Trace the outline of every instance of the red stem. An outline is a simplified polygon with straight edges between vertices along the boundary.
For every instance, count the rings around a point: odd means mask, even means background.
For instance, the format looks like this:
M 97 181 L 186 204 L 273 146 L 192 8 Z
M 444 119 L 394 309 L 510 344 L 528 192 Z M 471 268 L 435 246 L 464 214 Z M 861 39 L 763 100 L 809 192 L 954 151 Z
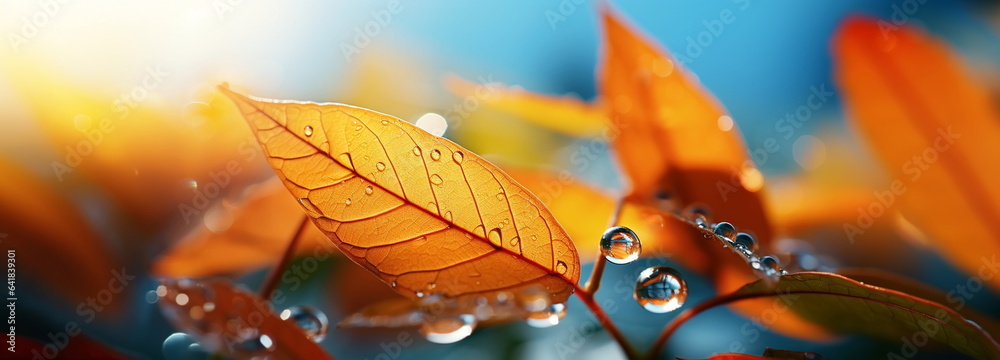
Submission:
M 656 339 L 647 355 L 646 359 L 655 359 L 662 349 L 666 342 L 680 326 L 695 316 L 712 308 L 723 305 L 742 300 L 763 297 L 774 296 L 774 293 L 733 293 L 728 295 L 714 297 L 695 306 L 681 313 L 668 324 Z
M 284 254 L 276 265 L 268 274 L 259 292 L 263 299 L 269 300 L 273 292 L 276 288 L 279 280 L 293 257 L 299 240 L 307 227 L 308 221 L 308 216 L 303 216 L 303 219 L 297 229 L 285 250 Z
M 595 300 L 592 294 L 582 289 L 578 285 L 574 285 L 577 297 L 588 307 L 611 337 L 618 343 L 625 353 L 626 357 L 631 360 L 635 360 L 640 359 L 639 353 L 635 349 L 627 340 L 603 309 Z

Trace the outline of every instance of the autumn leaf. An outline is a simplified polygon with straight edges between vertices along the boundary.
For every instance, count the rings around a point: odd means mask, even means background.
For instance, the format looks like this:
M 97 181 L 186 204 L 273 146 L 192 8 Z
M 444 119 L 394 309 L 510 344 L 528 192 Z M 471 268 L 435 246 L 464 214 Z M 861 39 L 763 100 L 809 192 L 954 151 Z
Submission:
M 996 139 L 1000 138 L 1000 117 L 988 91 L 963 70 L 961 63 L 946 47 L 917 30 L 905 27 L 885 33 L 874 19 L 855 18 L 845 22 L 834 42 L 834 53 L 837 59 L 836 77 L 845 97 L 852 124 L 894 180 L 880 192 L 883 202 L 898 202 L 901 213 L 908 221 L 926 233 L 943 255 L 968 274 L 977 275 L 994 266 L 1000 245 L 994 226 L 1000 221 L 1000 187 L 994 186 L 1000 171 L 993 163 L 998 149 Z M 1000 275 L 982 278 L 993 289 L 1000 289 Z M 856 234 L 864 230 L 850 223 L 844 230 Z
M 107 288 L 109 280 L 119 271 L 129 273 L 112 254 L 105 242 L 72 202 L 20 167 L 6 159 L 0 158 L 0 214 L 0 242 L 13 245 L 4 245 L 9 249 L 15 249 L 18 275 L 23 274 L 42 284 L 46 284 L 45 289 L 63 296 L 67 303 L 81 302 Z M 115 311 L 119 309 L 120 301 L 113 301 L 109 307 Z
M 227 281 L 218 279 L 201 281 L 167 279 L 163 281 L 156 291 L 160 308 L 172 325 L 178 330 L 194 336 L 206 351 L 240 359 L 257 358 L 261 356 L 278 359 L 333 359 L 330 355 L 308 337 L 305 332 L 294 324 L 279 317 L 268 302 L 246 290 L 235 287 Z
M 540 286 L 550 294 L 552 302 L 564 302 L 573 291 L 580 276 L 579 260 L 572 241 L 536 197 L 494 166 L 446 139 L 435 137 L 399 119 L 348 105 L 283 102 L 249 98 L 221 88 L 241 109 L 279 177 L 315 223 L 348 257 L 372 272 L 402 295 L 415 299 L 432 294 L 455 298 L 471 295 L 482 296 Z
M 298 203 L 289 196 L 280 181 L 274 180 L 247 189 L 247 197 L 237 204 L 222 203 L 209 210 L 208 215 L 221 218 L 221 222 L 232 222 L 226 227 L 214 229 L 203 223 L 154 262 L 150 272 L 158 275 L 172 277 L 201 277 L 248 272 L 277 262 L 276 254 L 281 254 L 288 245 L 295 234 L 299 224 L 306 219 Z M 297 255 L 310 255 L 326 256 L 339 254 L 317 228 L 311 225 L 306 227 L 296 250 Z
M 701 204 L 713 211 L 714 217 L 755 233 L 763 248 L 772 240 L 772 230 L 760 196 L 764 178 L 749 158 L 745 146 L 733 120 L 710 94 L 693 81 L 681 66 L 655 45 L 631 29 L 606 7 L 603 11 L 605 42 L 605 56 L 599 78 L 600 96 L 605 100 L 609 118 L 614 119 L 622 133 L 613 140 L 619 161 L 632 184 L 633 196 L 647 200 L 663 190 L 680 199 L 682 204 Z
M 714 306 L 733 301 L 752 299 L 772 299 L 776 307 L 787 308 L 804 317 L 831 330 L 848 334 L 863 334 L 893 341 L 921 336 L 949 346 L 969 356 L 982 359 L 1000 359 L 1000 346 L 980 327 L 946 306 L 902 292 L 861 283 L 837 274 L 816 272 L 803 272 L 781 276 L 775 284 L 759 281 L 745 286 L 736 292 L 725 296 L 723 301 L 710 301 L 700 304 L 684 313 L 670 326 L 673 330 L 691 316 Z

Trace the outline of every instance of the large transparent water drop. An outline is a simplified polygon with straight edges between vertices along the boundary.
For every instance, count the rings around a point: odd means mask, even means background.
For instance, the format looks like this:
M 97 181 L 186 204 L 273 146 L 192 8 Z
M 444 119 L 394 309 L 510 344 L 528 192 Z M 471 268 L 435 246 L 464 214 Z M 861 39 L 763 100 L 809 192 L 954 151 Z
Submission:
M 426 322 L 420 327 L 419 331 L 428 341 L 440 344 L 448 344 L 456 342 L 469 336 L 473 331 L 477 323 L 475 316 L 468 314 L 463 314 L 452 317 L 442 317 L 430 320 Z
M 162 347 L 163 357 L 168 360 L 182 360 L 207 359 L 211 354 L 204 350 L 196 341 L 193 336 L 183 333 L 173 333 L 164 340 Z
M 647 310 L 656 313 L 665 313 L 675 310 L 683 305 L 687 296 L 687 285 L 679 272 L 671 267 L 663 266 L 655 266 L 643 270 L 638 277 L 636 287 L 633 295 L 637 302 Z
M 616 264 L 624 264 L 629 263 L 637 259 L 641 253 L 641 244 L 637 235 L 630 228 L 619 226 L 615 226 L 606 230 L 602 236 L 600 243 L 601 252 L 609 262 Z
M 328 331 L 329 325 L 327 316 L 321 311 L 309 306 L 293 306 L 283 310 L 280 314 L 280 318 L 285 321 L 294 324 L 303 330 L 306 336 L 314 342 L 319 343 L 324 339 Z

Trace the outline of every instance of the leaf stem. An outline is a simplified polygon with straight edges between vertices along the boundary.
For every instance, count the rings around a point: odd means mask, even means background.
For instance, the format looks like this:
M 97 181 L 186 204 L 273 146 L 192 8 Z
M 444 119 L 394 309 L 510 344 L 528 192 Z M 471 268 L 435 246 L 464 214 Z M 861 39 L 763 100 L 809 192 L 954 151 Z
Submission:
M 261 287 L 259 293 L 262 299 L 269 300 L 273 292 L 276 288 L 279 280 L 293 257 L 298 243 L 308 224 L 308 216 L 304 216 L 278 263 L 271 269 Z
M 683 324 L 695 316 L 712 308 L 743 300 L 774 295 L 770 293 L 732 293 L 725 295 L 715 297 L 700 303 L 693 307 L 681 313 L 668 324 L 656 339 L 647 354 L 646 359 L 655 359 L 662 349 L 666 342 L 678 329 Z
M 578 285 L 574 285 L 576 295 L 588 308 L 595 316 L 602 326 L 608 333 L 612 339 L 616 341 L 624 351 L 627 358 L 631 360 L 635 360 L 640 359 L 639 353 L 635 349 L 628 341 L 594 298 L 593 294 L 581 289 Z
M 606 265 L 607 262 L 602 253 L 598 251 L 592 272 L 587 282 L 584 286 L 585 291 L 589 294 L 593 295 L 599 288 Z M 608 228 L 615 226 L 618 222 L 620 217 L 624 202 L 624 197 L 619 197 L 616 202 L 611 216 L 608 223 Z

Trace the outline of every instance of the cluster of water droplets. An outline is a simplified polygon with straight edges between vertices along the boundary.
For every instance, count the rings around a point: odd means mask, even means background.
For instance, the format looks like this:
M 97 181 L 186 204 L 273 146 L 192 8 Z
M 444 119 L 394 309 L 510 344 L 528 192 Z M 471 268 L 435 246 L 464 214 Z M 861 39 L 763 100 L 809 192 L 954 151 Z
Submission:
M 636 281 L 633 296 L 637 303 L 650 312 L 663 313 L 675 310 L 683 305 L 687 296 L 687 285 L 680 273 L 675 269 L 665 266 L 653 266 L 642 271 Z M 641 254 L 641 242 L 637 234 L 629 228 L 621 226 L 615 226 L 606 230 L 601 238 L 600 245 L 601 252 L 608 262 L 615 264 L 626 264 L 635 261 Z
M 269 302 L 254 300 L 253 296 L 247 289 L 237 288 L 235 295 L 229 294 L 218 300 L 216 294 L 219 284 L 196 282 L 189 279 L 164 280 L 156 289 L 148 292 L 146 296 L 148 303 L 158 303 L 172 324 L 181 332 L 169 336 L 163 343 L 164 357 L 168 359 L 182 359 L 205 358 L 201 355 L 227 350 L 249 357 L 265 356 L 276 349 L 275 338 L 267 334 L 263 330 L 253 326 L 255 322 L 253 315 L 243 315 L 257 311 L 268 313 L 274 311 Z M 278 317 L 302 329 L 307 338 L 315 342 L 322 341 L 330 327 L 327 318 L 323 312 L 308 306 L 292 306 L 282 311 Z M 216 301 L 227 301 L 227 307 L 217 306 Z
M 742 257 L 758 274 L 764 280 L 770 282 L 776 282 L 779 276 L 787 274 L 776 257 L 771 255 L 762 256 L 758 255 L 759 243 L 751 233 L 739 231 L 733 224 L 723 221 L 714 223 L 709 210 L 701 206 L 693 205 L 685 208 L 678 217 L 702 229 L 711 231 L 717 237 L 723 241 L 723 245 Z

